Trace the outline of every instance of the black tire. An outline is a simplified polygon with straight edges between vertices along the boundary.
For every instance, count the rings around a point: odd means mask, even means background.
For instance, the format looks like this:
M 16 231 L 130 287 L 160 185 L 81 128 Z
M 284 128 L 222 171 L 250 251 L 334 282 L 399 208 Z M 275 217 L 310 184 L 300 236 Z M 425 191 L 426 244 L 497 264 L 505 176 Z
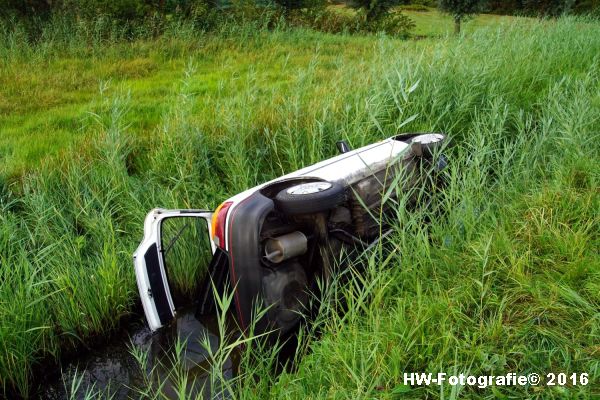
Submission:
M 275 207 L 283 213 L 293 215 L 315 213 L 329 210 L 337 206 L 345 200 L 345 192 L 344 188 L 341 184 L 323 181 L 312 182 L 297 184 L 280 191 L 274 199 Z M 318 191 L 310 192 L 317 189 Z M 304 188 L 308 190 L 301 190 Z

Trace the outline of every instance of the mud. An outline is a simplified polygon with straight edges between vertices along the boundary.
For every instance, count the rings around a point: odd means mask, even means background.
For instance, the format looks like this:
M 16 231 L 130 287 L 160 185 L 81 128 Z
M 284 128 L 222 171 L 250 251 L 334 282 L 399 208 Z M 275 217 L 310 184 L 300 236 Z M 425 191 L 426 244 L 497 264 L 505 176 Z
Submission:
M 168 398 L 177 398 L 174 385 L 168 377 L 169 366 L 173 366 L 174 346 L 178 338 L 186 342 L 182 354 L 186 355 L 181 365 L 190 378 L 189 393 L 199 394 L 204 391 L 204 397 L 208 397 L 207 351 L 199 342 L 207 337 L 212 351 L 219 347 L 219 336 L 215 316 L 198 319 L 194 316 L 194 309 L 188 309 L 178 312 L 177 319 L 172 328 L 153 334 L 142 320 L 133 322 L 127 331 L 114 338 L 108 343 L 62 363 L 52 371 L 47 371 L 47 376 L 40 385 L 39 398 L 47 400 L 83 399 L 87 389 L 92 388 L 113 395 L 113 399 L 117 400 L 140 397 L 139 389 L 146 390 L 150 370 L 154 369 L 154 381 L 164 383 L 162 393 Z M 142 368 L 131 352 L 132 345 L 148 353 L 147 368 Z M 227 379 L 233 378 L 235 360 L 230 359 L 225 363 L 223 376 Z M 73 389 L 80 383 L 78 390 Z

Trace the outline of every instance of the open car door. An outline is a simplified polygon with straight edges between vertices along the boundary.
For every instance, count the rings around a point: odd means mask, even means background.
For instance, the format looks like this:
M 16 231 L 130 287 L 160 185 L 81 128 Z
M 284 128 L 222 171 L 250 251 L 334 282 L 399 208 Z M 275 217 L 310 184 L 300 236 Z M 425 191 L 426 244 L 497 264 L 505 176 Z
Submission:
M 175 307 L 168 278 L 185 280 L 192 279 L 197 279 L 206 269 L 216 248 L 210 236 L 210 231 L 212 212 L 204 210 L 174 210 L 154 209 L 147 215 L 144 225 L 144 239 L 133 255 L 137 283 L 143 307 L 150 329 L 154 331 L 168 324 L 175 316 Z

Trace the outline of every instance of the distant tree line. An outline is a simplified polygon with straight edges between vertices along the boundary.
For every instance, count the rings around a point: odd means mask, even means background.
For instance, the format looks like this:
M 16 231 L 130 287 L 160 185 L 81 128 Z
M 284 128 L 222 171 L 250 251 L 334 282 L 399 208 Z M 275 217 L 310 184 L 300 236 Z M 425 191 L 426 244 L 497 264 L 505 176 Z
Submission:
M 194 3 L 200 3 L 200 1 L 194 0 L 0 0 L 0 9 L 6 14 L 14 14 L 22 16 L 35 16 L 42 17 L 54 12 L 82 17 L 90 17 L 101 14 L 124 19 L 135 19 L 150 15 L 154 13 L 162 13 L 185 12 L 190 10 Z
M 99 36 L 108 35 L 116 29 L 125 37 L 132 38 L 139 36 L 156 36 L 173 26 L 183 22 L 202 31 L 220 30 L 237 25 L 241 26 L 247 23 L 269 29 L 276 26 L 302 27 L 330 33 L 346 33 L 350 34 L 383 33 L 398 37 L 408 37 L 415 24 L 408 16 L 391 8 L 402 3 L 397 0 L 358 0 L 350 5 L 358 11 L 354 13 L 341 12 L 331 8 L 329 0 L 0 0 L 0 17 L 17 18 L 22 29 L 33 38 L 38 36 L 42 26 L 39 22 L 46 19 L 58 21 L 65 26 L 78 27 L 82 29 L 93 29 Z
M 232 0 L 0 0 L 0 12 L 6 14 L 14 14 L 24 16 L 41 16 L 54 12 L 70 14 L 80 17 L 92 17 L 99 14 L 109 15 L 116 18 L 129 19 L 135 19 L 154 14 L 186 14 L 199 5 L 203 6 L 216 7 L 226 6 Z M 600 9 L 600 0 L 455 0 L 341 0 L 352 6 L 364 10 L 367 19 L 374 20 L 385 14 L 394 6 L 406 4 L 418 4 L 431 7 L 439 7 L 445 10 L 459 10 L 457 15 L 461 15 L 465 10 L 467 15 L 473 10 L 505 14 L 513 14 L 545 16 L 555 16 L 565 13 L 574 13 L 579 14 L 592 12 Z M 284 9 L 292 10 L 320 7 L 328 4 L 328 0 L 272 0 Z M 256 3 L 269 4 L 270 0 L 248 0 Z
M 600 0 L 487 0 L 485 6 L 487 11 L 503 14 L 514 14 L 534 16 L 556 16 L 567 13 L 570 14 L 582 14 L 600 11 Z

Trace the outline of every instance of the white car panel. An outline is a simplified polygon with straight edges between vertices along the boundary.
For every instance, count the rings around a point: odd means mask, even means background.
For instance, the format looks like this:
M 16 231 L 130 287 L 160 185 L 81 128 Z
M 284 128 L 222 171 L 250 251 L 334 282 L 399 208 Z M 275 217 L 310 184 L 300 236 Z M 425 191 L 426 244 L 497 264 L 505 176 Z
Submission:
M 155 244 L 159 255 L 160 255 L 162 250 L 161 235 L 161 223 L 166 219 L 175 217 L 179 218 L 188 217 L 206 219 L 208 229 L 207 233 L 210 243 L 213 255 L 217 247 L 210 236 L 210 225 L 212 216 L 212 212 L 204 210 L 174 210 L 154 209 L 146 215 L 144 226 L 144 238 L 142 242 L 134 253 L 133 258 L 137 284 L 144 312 L 150 328 L 153 332 L 163 326 L 163 324 L 160 319 L 155 296 L 151 289 L 150 279 L 146 263 L 145 256 Z M 171 294 L 163 258 L 159 256 L 158 259 L 162 283 L 170 311 L 173 317 L 175 316 L 175 308 Z
M 233 203 L 228 211 L 225 226 L 225 250 L 229 249 L 228 237 L 229 218 L 235 206 L 252 194 L 266 186 L 281 181 L 301 177 L 319 178 L 327 181 L 344 183 L 346 185 L 350 185 L 363 178 L 397 161 L 402 154 L 409 149 L 411 145 L 390 137 L 389 139 L 354 150 L 320 162 L 275 179 L 242 192 L 225 201 Z

